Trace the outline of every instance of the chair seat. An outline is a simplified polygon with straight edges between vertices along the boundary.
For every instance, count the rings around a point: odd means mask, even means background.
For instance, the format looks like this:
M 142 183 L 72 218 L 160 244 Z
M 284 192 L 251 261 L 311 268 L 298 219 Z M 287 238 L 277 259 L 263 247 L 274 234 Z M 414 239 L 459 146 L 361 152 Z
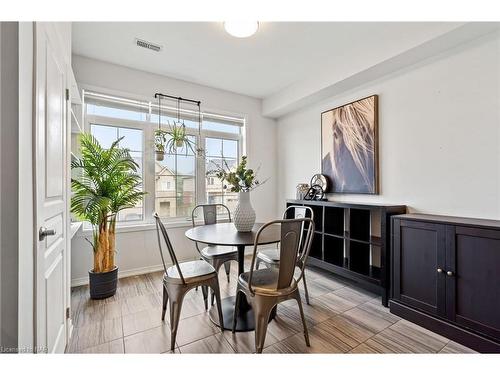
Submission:
M 252 282 L 252 288 L 256 294 L 277 296 L 278 295 L 284 295 L 289 294 L 292 290 L 296 288 L 297 284 L 294 278 L 289 288 L 282 289 L 278 292 L 276 291 L 277 287 L 279 274 L 279 269 L 267 268 L 265 269 L 261 269 L 253 271 Z M 249 290 L 248 280 L 250 272 L 245 272 L 240 274 L 238 282 L 242 288 Z
M 203 260 L 194 260 L 196 261 L 191 261 L 180 263 L 179 264 L 182 274 L 186 283 L 203 281 L 212 278 L 216 272 L 213 266 L 207 262 Z M 178 272 L 177 267 L 172 266 L 167 269 L 167 271 L 164 276 L 164 280 L 169 282 L 176 283 L 182 283 L 181 279 Z
M 204 247 L 201 251 L 201 255 L 205 258 L 210 259 L 223 256 L 225 257 L 234 254 L 236 259 L 237 255 L 237 251 L 236 247 L 228 246 L 210 245 L 206 247 Z
M 280 258 L 280 254 L 278 249 L 264 249 L 259 251 L 257 255 L 257 258 L 266 263 L 271 264 L 279 264 Z

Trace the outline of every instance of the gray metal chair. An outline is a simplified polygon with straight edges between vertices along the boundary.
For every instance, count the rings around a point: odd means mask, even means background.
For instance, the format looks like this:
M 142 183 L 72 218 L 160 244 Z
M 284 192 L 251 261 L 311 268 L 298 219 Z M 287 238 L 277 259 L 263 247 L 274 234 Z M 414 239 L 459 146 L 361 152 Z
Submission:
M 306 345 L 310 346 L 307 327 L 297 283 L 302 279 L 309 252 L 311 247 L 314 230 L 314 222 L 309 218 L 297 218 L 272 221 L 262 226 L 257 233 L 255 241 L 250 271 L 243 273 L 239 276 L 236 294 L 236 298 L 232 332 L 235 333 L 239 306 L 243 293 L 254 311 L 255 323 L 255 345 L 257 353 L 261 353 L 263 349 L 270 315 L 277 304 L 293 298 L 298 304 L 302 321 Z M 277 268 L 254 269 L 258 248 L 258 240 L 262 232 L 271 225 L 281 225 L 281 232 L 280 261 Z M 295 279 L 294 274 L 299 261 L 301 265 L 299 278 Z M 305 230 L 305 237 L 302 235 Z
M 171 342 L 171 350 L 175 349 L 175 341 L 184 297 L 190 290 L 199 286 L 206 288 L 210 287 L 215 295 L 216 299 L 220 326 L 223 327 L 223 317 L 221 307 L 221 299 L 218 279 L 218 275 L 213 266 L 204 260 L 200 260 L 184 262 L 179 263 L 176 256 L 166 230 L 157 213 L 154 213 L 156 224 L 159 249 L 164 269 L 163 284 L 162 320 L 164 320 L 168 302 L 170 310 Z M 167 249 L 173 264 L 173 266 L 167 268 L 165 262 L 161 242 L 160 231 L 166 244 Z M 204 292 L 205 307 L 207 310 L 207 296 Z
M 200 256 L 200 258 L 206 261 L 212 265 L 218 273 L 221 266 L 224 265 L 228 283 L 230 280 L 230 261 L 238 261 L 238 256 L 237 249 L 231 246 L 209 245 L 203 246 L 202 249 L 197 241 L 195 244 Z M 203 225 L 217 224 L 218 220 L 218 213 L 217 215 L 218 208 L 221 208 L 227 212 L 229 222 L 231 222 L 231 214 L 229 209 L 226 205 L 220 204 L 201 204 L 194 207 L 192 214 L 192 224 L 194 228 L 196 226 L 195 221 L 197 211 L 201 209 L 203 217 Z M 211 302 L 213 305 L 214 299 L 213 293 L 212 296 Z
M 256 268 L 257 270 L 262 262 L 268 267 L 273 268 L 279 267 L 280 256 L 280 252 L 279 248 L 272 248 L 270 249 L 264 249 L 259 251 L 257 256 L 256 263 Z M 309 213 L 309 217 L 314 221 L 314 215 L 313 211 L 310 207 L 304 206 L 298 206 L 295 205 L 287 207 L 283 214 L 283 219 L 287 218 L 289 213 L 293 210 L 294 218 L 301 218 L 308 217 L 307 213 Z M 306 303 L 309 305 L 310 304 L 309 297 L 306 280 L 305 270 L 304 269 L 303 280 Z M 300 262 L 300 256 L 296 267 L 302 268 L 302 264 Z M 300 240 L 301 242 L 303 239 L 303 235 Z

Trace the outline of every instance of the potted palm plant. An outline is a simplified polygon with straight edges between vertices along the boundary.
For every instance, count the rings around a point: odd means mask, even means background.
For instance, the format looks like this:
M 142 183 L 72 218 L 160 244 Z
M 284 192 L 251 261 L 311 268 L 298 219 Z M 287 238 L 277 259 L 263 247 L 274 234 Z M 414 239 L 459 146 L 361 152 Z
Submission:
M 109 149 L 104 149 L 91 134 L 82 134 L 80 140 L 81 157 L 74 159 L 71 164 L 72 169 L 79 170 L 80 178 L 71 180 L 73 195 L 71 199 L 71 210 L 80 220 L 90 222 L 93 228 L 93 241 L 87 240 L 93 248 L 93 269 L 89 271 L 90 294 L 92 299 L 100 299 L 112 296 L 116 293 L 118 269 L 115 264 L 115 233 L 117 214 L 122 210 L 134 207 L 142 198 L 145 193 L 141 191 L 141 176 L 137 172 L 138 165 L 130 155 L 129 150 L 119 147 L 119 143 L 123 137 L 114 142 Z

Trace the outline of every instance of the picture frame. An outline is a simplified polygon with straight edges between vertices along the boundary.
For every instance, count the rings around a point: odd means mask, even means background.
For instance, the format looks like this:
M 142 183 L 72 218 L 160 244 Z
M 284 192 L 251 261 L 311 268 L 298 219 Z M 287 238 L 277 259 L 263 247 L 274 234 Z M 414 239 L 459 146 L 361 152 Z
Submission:
M 378 135 L 378 95 L 371 95 L 328 110 L 321 113 L 321 171 L 330 181 L 327 193 L 354 194 L 379 194 Z

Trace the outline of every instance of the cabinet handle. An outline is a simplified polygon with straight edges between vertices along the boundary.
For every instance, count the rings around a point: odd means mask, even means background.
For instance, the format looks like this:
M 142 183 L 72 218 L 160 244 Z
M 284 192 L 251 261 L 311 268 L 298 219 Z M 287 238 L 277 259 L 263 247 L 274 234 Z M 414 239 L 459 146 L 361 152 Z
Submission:
M 437 268 L 437 272 L 440 273 L 444 272 L 443 271 L 441 268 Z
M 453 276 L 455 274 L 451 271 L 447 271 L 447 275 L 449 276 Z

